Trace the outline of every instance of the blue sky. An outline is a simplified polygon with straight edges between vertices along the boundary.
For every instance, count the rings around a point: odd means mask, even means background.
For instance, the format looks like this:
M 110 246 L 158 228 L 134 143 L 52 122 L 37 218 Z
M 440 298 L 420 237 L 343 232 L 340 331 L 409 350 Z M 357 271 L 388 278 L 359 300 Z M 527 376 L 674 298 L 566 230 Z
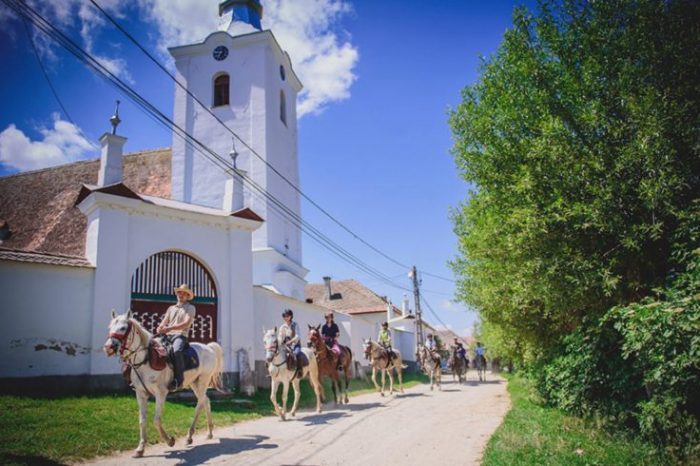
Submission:
M 448 109 L 459 104 L 461 89 L 478 78 L 479 57 L 494 53 L 511 21 L 514 2 L 358 0 L 264 0 L 263 27 L 271 29 L 290 56 L 306 88 L 300 98 L 299 147 L 302 190 L 363 239 L 396 260 L 429 273 L 452 278 L 447 262 L 456 255 L 456 242 L 448 212 L 466 198 L 469 187 L 460 179 L 450 154 L 451 136 L 447 121 Z M 108 129 L 116 98 L 122 100 L 120 133 L 128 138 L 125 152 L 171 146 L 173 136 L 64 51 L 36 33 L 34 40 L 50 79 L 75 126 L 61 110 L 44 77 L 22 22 L 0 3 L 0 60 L 4 65 L 0 93 L 0 175 L 97 156 L 97 138 Z M 95 9 L 82 0 L 58 0 L 42 5 L 43 13 L 87 50 L 97 56 L 163 112 L 172 115 L 173 82 L 103 20 Z M 151 51 L 166 60 L 165 47 L 192 42 L 205 36 L 217 19 L 217 0 L 197 0 L 97 0 Z M 325 274 L 337 279 L 355 278 L 399 304 L 404 292 L 363 273 L 304 238 L 304 265 L 311 270 L 308 280 L 317 283 Z M 302 204 L 304 218 L 354 254 L 392 279 L 398 285 L 411 288 L 406 269 L 387 261 L 337 227 L 313 207 Z M 471 329 L 476 315 L 451 300 L 455 283 L 422 274 L 424 296 L 441 320 L 461 334 Z M 424 306 L 427 320 L 438 322 Z

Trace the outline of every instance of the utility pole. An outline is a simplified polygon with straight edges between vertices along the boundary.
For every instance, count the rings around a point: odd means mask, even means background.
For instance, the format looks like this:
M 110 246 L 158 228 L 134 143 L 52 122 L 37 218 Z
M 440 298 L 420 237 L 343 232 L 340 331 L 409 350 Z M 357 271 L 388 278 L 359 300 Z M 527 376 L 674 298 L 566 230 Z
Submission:
M 409 275 L 413 281 L 414 298 L 415 302 L 416 318 L 416 339 L 417 349 L 421 347 L 424 343 L 423 328 L 421 308 L 420 303 L 420 299 L 419 282 L 416 268 L 414 265 Z

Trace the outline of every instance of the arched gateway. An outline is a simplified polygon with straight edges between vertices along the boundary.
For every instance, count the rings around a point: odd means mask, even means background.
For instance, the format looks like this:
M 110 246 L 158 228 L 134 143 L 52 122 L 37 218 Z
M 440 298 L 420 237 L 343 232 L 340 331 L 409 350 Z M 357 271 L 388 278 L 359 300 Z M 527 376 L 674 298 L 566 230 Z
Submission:
M 188 283 L 196 295 L 192 303 L 196 306 L 197 313 L 189 334 L 189 340 L 205 343 L 217 340 L 217 297 L 215 284 L 211 276 L 204 266 L 194 258 L 184 253 L 173 251 L 162 251 L 151 256 L 141 263 L 131 278 L 131 308 L 137 318 L 152 334 L 156 329 L 168 307 L 176 302 L 172 289 L 184 283 Z

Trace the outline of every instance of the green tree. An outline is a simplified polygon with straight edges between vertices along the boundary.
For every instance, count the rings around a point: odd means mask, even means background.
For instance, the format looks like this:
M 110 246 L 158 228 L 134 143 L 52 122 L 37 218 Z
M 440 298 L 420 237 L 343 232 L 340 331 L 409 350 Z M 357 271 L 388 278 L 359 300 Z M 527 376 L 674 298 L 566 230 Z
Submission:
M 452 214 L 461 253 L 451 264 L 459 278 L 458 298 L 479 311 L 486 325 L 499 328 L 517 342 L 520 354 L 536 360 L 558 345 L 562 337 L 579 326 L 584 317 L 602 316 L 608 308 L 637 301 L 663 284 L 674 264 L 670 257 L 671 242 L 680 218 L 698 196 L 700 185 L 700 2 L 673 0 L 608 0 L 594 1 L 541 2 L 536 17 L 523 8 L 515 9 L 513 29 L 508 30 L 496 55 L 483 61 L 479 81 L 463 90 L 462 102 L 449 116 L 454 139 L 453 154 L 463 177 L 473 188 L 468 197 Z

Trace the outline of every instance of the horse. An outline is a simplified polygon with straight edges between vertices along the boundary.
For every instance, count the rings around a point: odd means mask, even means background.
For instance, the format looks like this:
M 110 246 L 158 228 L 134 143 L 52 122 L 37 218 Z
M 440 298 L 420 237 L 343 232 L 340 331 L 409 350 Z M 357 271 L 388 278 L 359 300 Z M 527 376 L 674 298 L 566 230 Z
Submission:
M 454 381 L 456 376 L 460 384 L 466 380 L 466 375 L 469 363 L 465 364 L 465 359 L 460 355 L 457 347 L 453 347 L 451 355 L 448 365 L 452 369 L 453 381 Z
M 342 402 L 349 403 L 348 394 L 350 370 L 352 361 L 352 353 L 350 348 L 340 345 L 342 357 L 342 366 L 345 382 L 345 389 L 343 394 L 342 388 L 342 384 L 339 379 L 338 366 L 338 356 L 330 349 L 321 336 L 319 329 L 321 325 L 314 327 L 308 324 L 309 330 L 308 336 L 311 345 L 316 355 L 319 369 L 319 379 L 322 380 L 324 375 L 331 379 L 331 386 L 333 391 L 335 404 L 338 405 L 338 398 L 336 387 L 341 394 L 340 398 Z
M 322 388 L 320 382 L 317 362 L 311 350 L 307 348 L 301 348 L 302 352 L 309 362 L 308 366 L 304 367 L 302 376 L 298 378 L 296 368 L 290 369 L 286 363 L 291 352 L 284 343 L 280 342 L 277 337 L 277 327 L 264 331 L 263 341 L 268 365 L 268 371 L 271 378 L 271 392 L 270 397 L 276 413 L 280 416 L 281 420 L 286 420 L 286 409 L 289 385 L 291 381 L 294 391 L 294 402 L 290 414 L 295 417 L 300 397 L 300 380 L 307 376 L 315 392 L 317 401 L 316 412 L 321 414 L 321 398 Z M 283 384 L 282 407 L 277 403 L 277 393 L 279 384 Z
M 423 370 L 430 378 L 430 390 L 433 390 L 434 385 L 437 385 L 438 390 L 441 390 L 441 376 L 442 372 L 439 357 L 434 357 L 424 345 L 419 350 L 419 357 Z
M 390 361 L 388 351 L 378 343 L 371 340 L 371 339 L 363 340 L 363 346 L 365 358 L 369 360 L 372 368 L 372 381 L 376 389 L 380 392 L 381 396 L 384 396 L 385 374 L 389 377 L 390 384 L 389 393 L 394 393 L 392 371 L 395 369 L 398 377 L 400 393 L 404 393 L 402 385 L 402 370 L 408 366 L 403 366 L 401 355 L 399 351 L 394 349 L 395 358 Z M 382 375 L 381 383 L 381 387 L 377 384 L 376 377 L 377 370 L 380 370 Z
M 140 441 L 135 451 L 134 457 L 142 457 L 147 441 L 147 416 L 149 394 L 155 398 L 155 412 L 153 421 L 162 441 L 172 447 L 175 442 L 174 437 L 168 435 L 163 428 L 161 421 L 161 414 L 168 391 L 168 385 L 174 373 L 168 365 L 162 370 L 153 370 L 149 363 L 149 347 L 153 337 L 133 316 L 130 309 L 126 314 L 118 315 L 112 310 L 112 319 L 109 325 L 109 336 L 102 348 L 109 358 L 118 353 L 121 360 L 128 366 L 135 391 L 139 408 Z M 221 392 L 227 393 L 222 384 L 221 375 L 223 367 L 223 350 L 218 343 L 213 342 L 208 344 L 193 343 L 189 345 L 196 351 L 199 361 L 199 367 L 184 371 L 183 386 L 191 388 L 197 398 L 194 418 L 188 432 L 186 443 L 191 444 L 197 421 L 202 409 L 205 409 L 208 425 L 208 439 L 213 438 L 213 424 L 209 399 L 206 392 L 210 386 Z
M 475 354 L 474 365 L 477 371 L 479 381 L 485 381 L 486 363 L 485 357 L 479 354 Z

